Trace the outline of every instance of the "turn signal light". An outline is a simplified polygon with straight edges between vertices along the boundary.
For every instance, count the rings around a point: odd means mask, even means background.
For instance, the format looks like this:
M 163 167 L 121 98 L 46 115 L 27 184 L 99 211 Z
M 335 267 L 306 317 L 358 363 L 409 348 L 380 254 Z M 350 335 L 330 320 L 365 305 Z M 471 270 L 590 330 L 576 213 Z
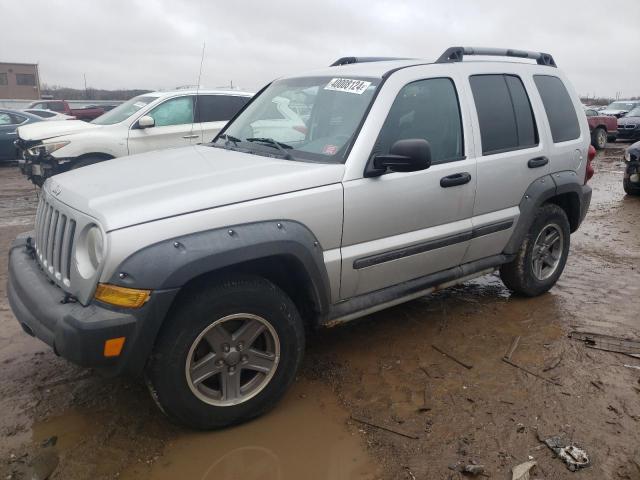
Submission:
M 112 338 L 105 341 L 104 345 L 103 356 L 106 357 L 115 357 L 119 356 L 121 352 L 125 342 L 125 337 L 118 337 L 116 338 Z
M 596 155 L 596 151 L 593 145 L 589 145 L 587 159 L 587 163 L 586 167 L 584 184 L 586 185 L 588 181 L 592 178 L 595 172 L 592 162 Z
M 96 291 L 94 296 L 96 300 L 116 306 L 128 308 L 138 308 L 144 305 L 148 300 L 152 290 L 145 290 L 128 288 L 106 284 L 98 284 Z

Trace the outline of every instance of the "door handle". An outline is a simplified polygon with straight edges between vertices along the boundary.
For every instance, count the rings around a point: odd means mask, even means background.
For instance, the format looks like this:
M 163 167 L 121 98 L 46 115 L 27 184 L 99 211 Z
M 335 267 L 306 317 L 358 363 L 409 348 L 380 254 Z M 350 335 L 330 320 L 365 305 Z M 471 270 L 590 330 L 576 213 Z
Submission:
M 549 163 L 549 159 L 544 156 L 540 156 L 542 157 L 538 157 L 530 159 L 527 164 L 529 169 L 530 168 L 538 168 L 548 164 Z
M 469 183 L 471 179 L 471 175 L 467 172 L 462 172 L 454 174 L 441 178 L 440 183 L 441 188 L 447 188 L 464 184 Z
M 184 139 L 188 139 L 199 138 L 199 135 L 197 134 L 190 134 L 192 135 L 187 135 L 181 137 Z

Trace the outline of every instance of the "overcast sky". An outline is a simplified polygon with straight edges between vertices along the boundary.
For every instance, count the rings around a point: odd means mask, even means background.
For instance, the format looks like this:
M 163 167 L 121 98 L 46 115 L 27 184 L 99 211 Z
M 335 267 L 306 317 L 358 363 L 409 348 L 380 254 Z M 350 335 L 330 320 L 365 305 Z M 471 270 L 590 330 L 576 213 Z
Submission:
M 340 56 L 353 55 L 401 56 L 434 59 L 447 47 L 457 45 L 507 47 L 550 52 L 569 76 L 580 94 L 615 96 L 618 91 L 622 97 L 640 95 L 640 0 L 618 0 L 614 2 L 597 2 L 590 0 L 442 0 L 438 1 L 304 0 L 0 0 L 0 61 L 39 62 L 42 83 L 82 88 L 85 72 L 89 86 L 108 89 L 123 88 L 165 89 L 187 84 L 196 84 L 203 41 L 206 45 L 201 85 L 212 87 L 233 84 L 253 91 L 278 76 L 325 66 Z

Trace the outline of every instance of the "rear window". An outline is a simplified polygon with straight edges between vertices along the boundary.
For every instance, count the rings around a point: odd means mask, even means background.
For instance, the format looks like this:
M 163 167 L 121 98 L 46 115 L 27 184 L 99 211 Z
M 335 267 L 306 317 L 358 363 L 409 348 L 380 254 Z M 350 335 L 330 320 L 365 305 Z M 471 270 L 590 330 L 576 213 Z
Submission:
M 203 123 L 207 122 L 224 121 L 228 121 L 249 101 L 249 97 L 225 95 L 199 95 L 197 102 L 197 122 Z
M 549 123 L 554 143 L 562 142 L 577 139 L 580 135 L 580 130 L 578 120 L 573 103 L 563 83 L 558 77 L 543 75 L 534 75 L 534 80 L 542 99 Z
M 483 155 L 499 153 L 514 150 L 533 147 L 538 144 L 538 138 L 536 125 L 528 96 L 520 78 L 513 75 L 492 74 L 488 75 L 476 75 L 469 77 L 479 121 Z

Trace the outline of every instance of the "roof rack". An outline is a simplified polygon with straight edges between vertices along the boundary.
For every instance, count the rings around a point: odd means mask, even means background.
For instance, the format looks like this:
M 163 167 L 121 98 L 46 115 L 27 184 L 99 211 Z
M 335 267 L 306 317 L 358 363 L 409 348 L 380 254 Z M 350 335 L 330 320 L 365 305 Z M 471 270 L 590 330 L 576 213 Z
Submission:
M 534 59 L 540 65 L 555 67 L 557 66 L 552 56 L 546 53 L 511 49 L 489 48 L 465 47 L 450 47 L 438 59 L 435 63 L 446 63 L 459 62 L 463 61 L 463 56 L 468 55 L 499 56 Z
M 393 57 L 357 57 L 352 56 L 348 57 L 342 57 L 337 60 L 330 65 L 330 67 L 345 65 L 349 64 L 362 63 L 384 61 L 403 60 L 407 60 L 407 58 Z

